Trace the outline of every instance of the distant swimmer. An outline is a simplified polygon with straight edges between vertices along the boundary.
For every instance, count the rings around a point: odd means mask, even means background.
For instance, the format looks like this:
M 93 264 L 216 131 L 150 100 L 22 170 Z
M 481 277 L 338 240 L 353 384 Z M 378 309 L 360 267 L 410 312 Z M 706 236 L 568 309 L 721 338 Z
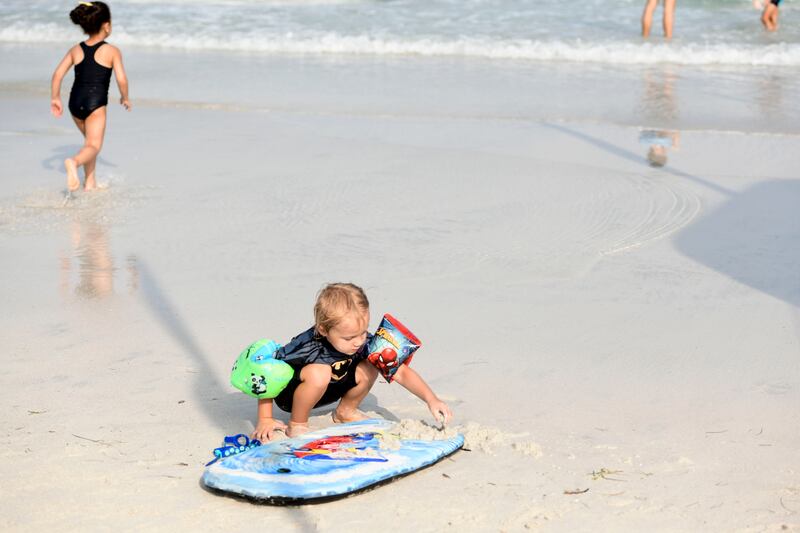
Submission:
M 103 1 L 82 2 L 70 12 L 70 19 L 82 28 L 89 38 L 70 49 L 56 68 L 51 80 L 51 113 L 58 118 L 63 114 L 63 107 L 60 95 L 62 79 L 74 64 L 75 77 L 69 100 L 68 108 L 76 125 L 85 138 L 84 144 L 77 154 L 65 160 L 68 194 L 81 187 L 77 167 L 84 166 L 84 190 L 88 191 L 97 188 L 95 172 L 96 160 L 103 143 L 106 124 L 106 110 L 111 75 L 113 70 L 121 94 L 120 103 L 129 111 L 131 107 L 128 97 L 128 85 L 120 50 L 104 41 L 112 32 L 111 16 L 109 8 Z
M 764 6 L 761 16 L 761 22 L 767 31 L 776 31 L 778 27 L 779 9 L 780 0 L 767 0 Z
M 674 15 L 676 0 L 663 0 L 663 24 L 664 38 L 671 39 L 673 33 Z M 642 26 L 642 36 L 646 38 L 649 37 L 652 24 L 653 15 L 659 0 L 646 0 L 646 2 L 641 22 Z

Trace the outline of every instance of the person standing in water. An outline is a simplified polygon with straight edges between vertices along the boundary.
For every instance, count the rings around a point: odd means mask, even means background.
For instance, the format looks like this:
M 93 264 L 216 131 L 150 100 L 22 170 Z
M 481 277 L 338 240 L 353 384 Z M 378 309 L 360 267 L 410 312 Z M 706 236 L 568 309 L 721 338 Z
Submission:
M 132 109 L 128 97 L 128 83 L 119 49 L 104 41 L 112 32 L 111 14 L 108 5 L 100 1 L 81 3 L 70 12 L 70 19 L 89 36 L 87 40 L 70 48 L 55 70 L 51 83 L 51 113 L 58 118 L 63 114 L 63 107 L 60 95 L 61 83 L 69 68 L 74 65 L 75 77 L 69 100 L 68 108 L 75 123 L 85 138 L 84 146 L 73 156 L 65 160 L 68 193 L 76 190 L 81 186 L 77 167 L 84 166 L 84 190 L 88 191 L 97 188 L 95 172 L 97 157 L 102 147 L 106 124 L 106 111 L 111 74 L 114 72 L 121 96 L 120 103 L 128 110 Z
M 781 0 L 766 0 L 761 16 L 761 21 L 764 27 L 768 31 L 776 31 L 778 27 L 779 7 Z
M 676 0 L 663 0 L 663 26 L 664 36 L 667 40 L 672 38 L 675 6 Z M 646 38 L 649 37 L 652 24 L 653 15 L 659 0 L 646 0 L 645 6 L 641 21 L 642 29 L 642 36 Z

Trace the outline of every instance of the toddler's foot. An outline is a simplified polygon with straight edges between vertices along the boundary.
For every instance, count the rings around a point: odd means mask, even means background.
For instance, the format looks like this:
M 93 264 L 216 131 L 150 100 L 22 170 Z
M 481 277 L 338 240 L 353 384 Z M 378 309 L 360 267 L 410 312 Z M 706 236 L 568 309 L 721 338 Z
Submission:
M 289 421 L 287 430 L 286 431 L 286 435 L 293 438 L 301 435 L 308 432 L 309 428 L 307 423 L 301 423 L 297 422 Z
M 369 418 L 366 414 L 357 409 L 350 410 L 346 410 L 339 406 L 332 413 L 333 422 L 338 424 L 341 423 L 351 422 L 365 420 Z
M 67 175 L 67 183 L 68 191 L 72 192 L 78 189 L 80 185 L 80 178 L 79 180 L 77 165 L 74 159 L 70 158 L 66 158 L 64 162 L 65 167 Z

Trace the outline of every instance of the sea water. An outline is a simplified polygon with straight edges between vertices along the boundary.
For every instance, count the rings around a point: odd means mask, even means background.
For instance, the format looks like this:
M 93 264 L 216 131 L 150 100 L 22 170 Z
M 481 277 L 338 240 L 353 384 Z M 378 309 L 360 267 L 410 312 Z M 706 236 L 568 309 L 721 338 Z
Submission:
M 192 50 L 221 50 L 267 53 L 452 56 L 484 58 L 629 64 L 752 65 L 800 66 L 800 26 L 795 5 L 790 0 L 781 6 L 781 28 L 776 34 L 764 33 L 752 0 L 682 0 L 677 3 L 674 41 L 666 44 L 660 37 L 660 8 L 656 11 L 651 41 L 643 41 L 639 34 L 643 0 L 586 0 L 567 2 L 560 0 L 114 0 L 110 3 L 115 18 L 114 39 L 119 45 Z M 0 7 L 0 43 L 72 42 L 77 36 L 67 15 L 72 3 L 47 0 L 5 0 Z
M 462 117 L 472 119 L 547 121 L 599 121 L 644 127 L 796 133 L 800 122 L 800 105 L 794 96 L 800 89 L 800 11 L 791 0 L 782 3 L 779 31 L 765 32 L 752 0 L 679 0 L 676 10 L 674 38 L 667 42 L 661 35 L 661 6 L 656 10 L 651 39 L 640 37 L 640 21 L 644 0 L 367 0 L 112 0 L 113 42 L 123 50 L 136 105 L 190 105 L 278 111 Z M 6 92 L 46 91 L 50 73 L 66 48 L 83 37 L 67 15 L 74 4 L 47 0 L 7 0 L 0 4 L 0 96 Z

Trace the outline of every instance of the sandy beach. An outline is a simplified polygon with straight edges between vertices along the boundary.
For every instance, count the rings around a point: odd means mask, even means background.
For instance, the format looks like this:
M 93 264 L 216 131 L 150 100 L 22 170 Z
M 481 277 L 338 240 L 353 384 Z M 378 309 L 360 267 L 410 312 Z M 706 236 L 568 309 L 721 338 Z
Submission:
M 61 47 L 1 45 L 3 74 L 0 80 L 0 177 L 0 287 L 3 346 L 0 529 L 5 531 L 200 530 L 352 531 L 390 527 L 399 531 L 800 531 L 800 215 L 798 76 L 796 68 L 730 74 L 687 67 L 605 68 L 505 61 L 465 62 L 446 58 L 365 58 L 136 52 L 127 57 L 134 111 L 113 104 L 97 174 L 105 189 L 64 202 L 65 177 L 61 161 L 79 147 L 79 136 L 68 116 L 57 121 L 48 114 L 48 81 Z M 412 364 L 451 407 L 469 448 L 430 468 L 353 498 L 303 507 L 262 506 L 209 493 L 198 483 L 205 463 L 225 435 L 252 431 L 256 403 L 228 385 L 230 366 L 241 349 L 262 336 L 285 342 L 311 324 L 314 295 L 329 281 L 352 281 L 364 287 L 371 300 L 371 329 L 386 311 L 402 319 L 424 342 Z M 365 402 L 364 410 L 392 420 L 433 422 L 424 405 L 397 385 L 378 382 Z M 647 129 L 679 134 L 663 168 L 647 165 Z M 319 409 L 311 420 L 313 428 L 328 425 L 331 409 Z M 191 77 L 211 65 L 219 65 L 218 77 Z

